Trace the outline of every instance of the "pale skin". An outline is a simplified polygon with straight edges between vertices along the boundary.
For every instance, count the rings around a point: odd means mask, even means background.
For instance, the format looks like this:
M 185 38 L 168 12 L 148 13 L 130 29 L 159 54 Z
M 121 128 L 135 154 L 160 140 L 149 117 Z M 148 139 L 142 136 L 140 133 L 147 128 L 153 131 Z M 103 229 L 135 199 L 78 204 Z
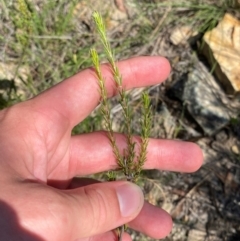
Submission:
M 32 99 L 0 111 L 0 234 L 1 240 L 71 241 L 98 241 L 102 240 L 111 241 L 117 240 L 116 233 L 112 230 L 128 222 L 128 226 L 146 234 L 155 239 L 160 239 L 168 235 L 172 227 L 171 217 L 165 211 L 146 202 L 140 189 L 134 184 L 124 181 L 98 183 L 93 180 L 73 178 L 77 176 L 82 176 L 117 168 L 116 163 L 109 141 L 105 132 L 97 132 L 71 137 L 71 131 L 74 126 L 86 118 L 99 103 L 100 99 L 97 81 L 93 69 L 86 69 L 44 92 Z M 193 172 L 200 168 L 203 160 L 202 152 L 196 144 L 172 140 L 150 139 L 148 149 L 147 161 L 144 168 L 184 172 Z M 170 71 L 170 66 L 167 60 L 161 57 L 139 57 L 119 62 L 118 65 L 123 77 L 123 87 L 128 89 L 159 84 L 166 79 Z M 102 68 L 109 97 L 116 94 L 110 70 L 105 64 Z M 117 143 L 122 151 L 125 146 L 125 140 L 123 134 L 116 134 Z M 131 240 L 130 236 L 125 233 L 122 240 L 127 241 Z

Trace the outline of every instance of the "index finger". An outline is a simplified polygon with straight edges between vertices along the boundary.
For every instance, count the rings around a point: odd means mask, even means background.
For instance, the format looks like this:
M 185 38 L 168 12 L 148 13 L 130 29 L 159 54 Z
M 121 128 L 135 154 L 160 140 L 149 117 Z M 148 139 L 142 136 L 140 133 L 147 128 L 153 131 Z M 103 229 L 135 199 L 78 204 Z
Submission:
M 69 78 L 44 92 L 32 100 L 35 110 L 39 110 L 57 124 L 64 124 L 68 122 L 71 128 L 73 127 L 89 115 L 94 108 L 98 105 L 101 97 L 99 92 L 99 88 L 96 75 L 93 69 L 89 68 Z M 166 58 L 154 56 L 151 57 L 137 57 L 127 60 L 121 61 L 117 64 L 121 73 L 123 82 L 123 87 L 126 89 L 130 89 L 136 87 L 141 87 L 158 84 L 164 81 L 170 73 L 170 65 Z M 108 95 L 110 97 L 116 94 L 116 90 L 112 74 L 108 65 L 103 65 L 102 68 L 103 78 L 104 76 Z

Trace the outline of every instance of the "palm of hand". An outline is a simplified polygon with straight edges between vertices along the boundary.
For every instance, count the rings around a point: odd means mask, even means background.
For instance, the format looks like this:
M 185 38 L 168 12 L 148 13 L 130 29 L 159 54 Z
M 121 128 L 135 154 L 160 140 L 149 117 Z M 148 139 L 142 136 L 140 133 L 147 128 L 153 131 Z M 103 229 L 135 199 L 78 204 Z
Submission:
M 127 217 L 121 217 L 116 199 L 115 189 L 118 183 L 94 184 L 85 188 L 86 181 L 73 181 L 73 177 L 77 175 L 84 175 L 112 169 L 116 164 L 106 133 L 100 132 L 71 137 L 71 129 L 88 115 L 99 102 L 98 88 L 93 71 L 86 70 L 81 73 L 72 77 L 33 99 L 0 112 L 0 131 L 1 149 L 0 168 L 2 183 L 0 198 L 3 203 L 7 203 L 16 213 L 17 217 L 12 229 L 27 240 L 77 240 L 88 240 L 87 237 L 95 236 L 92 240 L 113 240 L 114 234 L 110 230 L 133 219 L 129 225 L 154 237 L 159 238 L 165 236 L 171 227 L 171 221 L 169 217 L 164 211 L 145 204 L 141 212 L 137 211 L 134 215 Z M 172 141 L 151 140 L 149 144 L 148 161 L 145 168 L 154 168 L 178 171 L 194 171 L 201 165 L 202 155 L 198 147 L 190 143 L 181 143 Z M 164 80 L 169 72 L 169 66 L 165 59 L 154 57 L 150 60 L 146 58 L 139 58 L 119 63 L 120 68 L 127 88 L 144 86 L 157 83 Z M 161 217 L 161 226 L 164 219 L 166 228 L 159 231 L 154 230 L 159 223 L 146 225 L 148 218 L 154 216 Z M 112 84 L 111 75 L 105 65 L 104 70 L 109 97 L 114 94 L 114 88 Z M 119 147 L 124 149 L 125 143 L 123 135 L 115 134 Z M 107 194 L 109 201 L 108 211 L 98 199 L 104 199 Z M 129 236 L 125 233 L 124 240 L 130 240 Z M 196 161 L 194 163 L 190 162 L 191 157 Z M 172 158 L 171 164 L 167 159 Z M 105 211 L 103 216 L 101 209 Z

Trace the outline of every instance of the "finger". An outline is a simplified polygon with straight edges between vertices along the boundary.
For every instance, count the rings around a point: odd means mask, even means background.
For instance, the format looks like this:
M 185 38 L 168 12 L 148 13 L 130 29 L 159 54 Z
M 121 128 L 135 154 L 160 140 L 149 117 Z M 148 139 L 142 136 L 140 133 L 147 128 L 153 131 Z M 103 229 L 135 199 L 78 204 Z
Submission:
M 71 155 L 69 159 L 70 176 L 91 174 L 117 168 L 117 163 L 107 136 L 106 132 L 96 132 L 72 137 L 71 142 Z M 171 171 L 190 172 L 196 171 L 202 164 L 203 160 L 203 155 L 199 146 L 193 143 L 173 140 L 166 140 L 150 139 L 149 142 L 147 152 L 147 160 L 144 166 L 145 169 L 158 169 Z M 122 153 L 126 145 L 126 141 L 124 135 L 120 134 L 115 134 L 117 145 Z M 134 139 L 139 143 L 139 137 Z
M 129 223 L 129 227 L 130 227 L 147 235 L 154 239 L 160 239 L 164 238 L 169 234 L 172 229 L 172 220 L 169 214 L 165 211 L 150 204 L 146 202 L 145 202 L 143 207 L 136 219 Z
M 102 240 L 107 241 L 115 241 L 117 240 L 117 236 L 116 231 L 110 231 L 108 232 L 103 234 L 97 235 L 93 237 L 80 239 L 74 241 L 104 241 Z M 124 233 L 122 237 L 122 241 L 132 241 L 132 240 L 129 234 L 128 233 Z
M 71 215 L 71 230 L 72 234 L 75 239 L 85 238 L 107 232 L 107 231 L 112 230 L 134 219 L 139 213 L 142 208 L 144 201 L 143 193 L 137 185 L 127 182 L 112 182 L 108 183 L 99 183 L 80 188 L 62 191 L 67 195 L 66 210 L 69 215 Z
M 87 238 L 76 240 L 77 241 L 100 241 L 104 240 L 113 241 L 117 240 L 117 235 L 118 237 L 117 230 L 113 230 L 115 231 L 110 231 L 106 233 L 94 236 L 94 237 Z M 74 178 L 73 178 L 68 188 L 71 189 L 82 187 L 98 183 L 100 182 L 96 180 L 91 178 L 80 178 L 76 177 Z M 122 239 L 122 241 L 130 241 L 132 240 L 129 234 L 125 233 L 124 232 Z
M 32 108 L 45 115 L 56 123 L 61 124 L 69 123 L 71 127 L 73 127 L 91 113 L 92 110 L 98 105 L 100 98 L 99 88 L 95 73 L 93 69 L 87 69 L 71 77 L 55 86 L 44 92 L 32 100 Z M 123 87 L 127 89 L 152 85 L 160 83 L 166 79 L 170 71 L 170 66 L 168 61 L 162 57 L 139 57 L 119 62 L 118 66 L 122 75 L 123 83 Z M 108 96 L 110 97 L 117 93 L 111 71 L 107 65 L 103 65 L 102 68 L 103 75 L 105 79 Z
M 31 240 L 26 237 L 38 237 L 42 240 L 74 240 L 88 238 L 93 236 L 102 235 L 106 234 L 106 238 L 111 238 L 116 237 L 116 232 L 110 233 L 108 232 L 134 219 L 140 212 L 144 203 L 144 199 L 142 191 L 137 185 L 127 182 L 123 182 L 99 183 L 80 188 L 69 190 L 59 190 L 36 182 L 31 180 L 27 180 L 23 181 L 14 179 L 11 185 L 7 185 L 6 189 L 11 196 L 5 195 L 2 203 L 8 203 L 11 212 L 9 217 L 8 212 L 3 211 L 1 215 L 6 219 L 16 232 L 16 237 L 23 237 L 24 240 Z M 125 241 L 129 241 L 128 235 L 125 235 Z M 12 215 L 17 212 L 17 219 Z M 20 193 L 15 191 L 20 189 Z

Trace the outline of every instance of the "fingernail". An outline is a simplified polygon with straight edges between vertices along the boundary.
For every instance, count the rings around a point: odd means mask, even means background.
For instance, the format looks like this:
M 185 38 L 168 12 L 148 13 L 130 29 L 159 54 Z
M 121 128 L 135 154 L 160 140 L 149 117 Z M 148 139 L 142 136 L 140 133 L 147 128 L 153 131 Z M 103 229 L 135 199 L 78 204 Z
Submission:
M 127 183 L 117 187 L 117 195 L 119 203 L 121 214 L 124 217 L 132 216 L 133 215 L 140 211 L 143 205 L 144 199 L 143 194 L 140 188 L 136 185 L 132 183 Z

